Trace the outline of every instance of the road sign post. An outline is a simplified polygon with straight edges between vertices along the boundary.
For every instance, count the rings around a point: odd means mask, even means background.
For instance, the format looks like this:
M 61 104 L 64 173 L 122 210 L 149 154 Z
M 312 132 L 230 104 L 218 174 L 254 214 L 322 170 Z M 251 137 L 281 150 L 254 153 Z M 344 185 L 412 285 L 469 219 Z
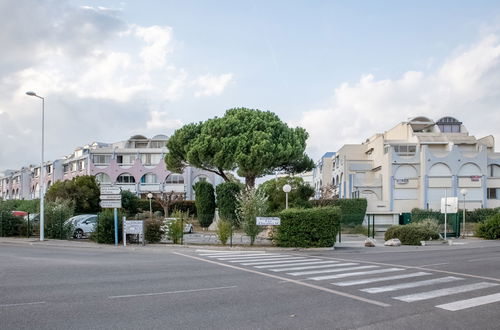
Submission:
M 121 200 L 121 188 L 116 186 L 101 186 L 100 189 L 100 197 L 101 201 L 100 204 L 101 208 L 113 208 L 114 218 L 115 240 L 115 246 L 119 245 L 118 244 L 118 214 L 117 209 L 122 207 Z

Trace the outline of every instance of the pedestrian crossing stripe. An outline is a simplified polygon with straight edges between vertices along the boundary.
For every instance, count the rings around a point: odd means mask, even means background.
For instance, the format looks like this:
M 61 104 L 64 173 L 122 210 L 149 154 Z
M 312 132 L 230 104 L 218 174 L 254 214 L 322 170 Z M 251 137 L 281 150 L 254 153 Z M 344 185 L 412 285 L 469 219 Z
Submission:
M 351 286 L 371 283 L 378 282 L 393 280 L 410 278 L 415 277 L 423 276 L 427 275 L 431 275 L 431 273 L 423 272 L 415 272 L 417 273 L 404 274 L 382 277 L 370 278 L 357 280 L 353 280 L 340 282 L 336 282 L 332 283 L 333 285 L 340 286 Z
M 285 262 L 272 262 L 264 263 L 258 264 L 260 263 L 255 263 L 255 268 L 269 268 L 281 266 L 295 266 L 308 265 L 321 264 L 334 263 L 338 263 L 338 261 L 324 261 L 324 259 L 307 259 L 303 260 L 299 260 L 287 262 L 285 265 Z M 277 265 L 278 263 L 280 264 L 284 264 L 284 265 Z M 251 264 L 246 264 L 249 265 Z
M 308 275 L 326 273 L 340 272 L 354 270 L 363 269 L 376 268 L 380 268 L 377 266 L 372 265 L 369 265 L 365 266 L 360 266 L 350 267 L 335 269 L 330 269 L 314 271 L 306 271 L 300 272 L 286 273 L 289 275 L 295 276 Z M 337 265 L 333 265 L 330 267 L 339 266 L 347 266 L 347 264 L 335 264 Z
M 443 309 L 450 311 L 457 311 L 469 308 L 475 307 L 500 301 L 500 293 L 468 299 L 457 301 L 450 303 L 435 306 L 435 307 Z
M 454 281 L 462 280 L 464 279 L 452 276 L 447 276 L 449 277 L 444 277 L 433 279 L 421 281 L 413 282 L 408 282 L 385 286 L 368 288 L 364 289 L 361 289 L 361 291 L 371 293 L 377 293 L 395 291 L 403 289 L 412 288 L 423 286 L 446 283 Z
M 484 282 L 475 283 L 466 285 L 447 288 L 425 292 L 418 293 L 401 296 L 397 297 L 393 297 L 394 299 L 407 302 L 411 302 L 425 300 L 450 295 L 468 292 L 496 286 L 500 284 L 494 283 Z

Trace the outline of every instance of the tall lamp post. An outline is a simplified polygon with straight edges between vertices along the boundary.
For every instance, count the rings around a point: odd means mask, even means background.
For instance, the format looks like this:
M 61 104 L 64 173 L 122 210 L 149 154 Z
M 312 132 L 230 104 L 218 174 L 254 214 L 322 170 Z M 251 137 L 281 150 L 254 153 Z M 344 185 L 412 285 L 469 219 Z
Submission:
M 464 188 L 460 190 L 461 195 L 462 193 L 463 199 L 463 233 L 462 238 L 465 238 L 465 228 L 466 210 L 465 199 L 468 192 L 466 188 Z
M 286 209 L 288 209 L 288 194 L 291 190 L 291 186 L 289 184 L 285 184 L 282 189 L 283 191 L 284 193 L 285 191 L 286 197 Z
M 39 186 L 40 190 L 39 194 L 40 202 L 40 241 L 44 241 L 44 185 L 45 187 L 44 180 L 44 97 L 37 95 L 34 91 L 29 91 L 25 93 L 29 96 L 33 96 L 38 98 L 42 100 L 42 128 L 41 151 L 41 163 L 39 179 Z

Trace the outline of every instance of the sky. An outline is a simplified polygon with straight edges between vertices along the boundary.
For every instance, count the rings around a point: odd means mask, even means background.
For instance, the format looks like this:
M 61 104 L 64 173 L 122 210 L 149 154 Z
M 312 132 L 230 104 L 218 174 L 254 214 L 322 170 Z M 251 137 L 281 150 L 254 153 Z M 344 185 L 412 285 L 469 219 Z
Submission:
M 223 115 L 228 108 L 243 107 L 272 111 L 291 126 L 303 126 L 309 133 L 307 152 L 315 161 L 327 151 L 336 151 L 344 144 L 362 142 L 375 133 L 383 132 L 412 117 L 423 115 L 435 120 L 450 115 L 462 121 L 470 133 L 478 138 L 491 134 L 500 145 L 500 1 L 343 1 L 245 0 L 237 1 L 143 0 L 128 1 L 68 0 L 0 0 L 0 171 L 39 163 L 41 155 L 41 100 L 26 95 L 26 91 L 34 91 L 45 98 L 45 160 L 53 160 L 72 153 L 75 148 L 94 142 L 113 142 L 125 140 L 136 134 L 152 137 L 158 134 L 170 135 L 183 125 Z

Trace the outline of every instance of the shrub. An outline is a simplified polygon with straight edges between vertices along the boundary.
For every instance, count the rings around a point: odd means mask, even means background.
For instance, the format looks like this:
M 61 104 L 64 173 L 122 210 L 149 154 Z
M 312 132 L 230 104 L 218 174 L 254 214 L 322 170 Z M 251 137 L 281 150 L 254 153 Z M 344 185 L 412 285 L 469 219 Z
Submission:
M 498 213 L 494 215 L 489 217 L 484 221 L 483 222 L 479 222 L 476 227 L 476 235 L 483 238 L 488 239 L 499 239 L 500 237 L 500 213 Z
M 195 194 L 196 192 L 195 201 L 198 218 L 200 226 L 205 228 L 209 227 L 213 220 L 215 212 L 215 197 L 214 190 L 213 186 L 209 183 L 204 181 L 198 181 L 194 186 Z
M 221 218 L 217 224 L 217 235 L 222 245 L 226 245 L 227 241 L 229 238 L 231 234 L 231 227 L 232 225 L 230 221 Z
M 133 216 L 137 213 L 138 213 L 139 208 L 139 204 L 140 198 L 138 197 L 133 193 L 127 190 L 124 190 L 121 192 L 122 208 L 125 212 L 127 216 Z
M 267 200 L 263 193 L 255 189 L 251 189 L 241 192 L 238 196 L 238 202 L 237 215 L 238 221 L 242 224 L 245 234 L 250 237 L 250 245 L 253 245 L 256 237 L 263 227 L 256 225 L 256 217 L 265 215 L 267 211 Z
M 466 211 L 466 221 L 469 222 L 481 222 L 494 215 L 500 213 L 500 208 L 479 208 L 481 209 L 476 209 L 472 211 Z
M 135 212 L 141 212 L 145 213 L 145 212 L 149 213 L 150 212 L 150 208 L 149 199 L 139 199 L 136 201 L 137 205 L 137 211 Z M 163 209 L 162 207 L 156 200 L 152 199 L 151 204 L 151 208 L 153 212 L 161 211 L 163 214 Z
M 165 233 L 164 226 L 164 221 L 160 219 L 150 219 L 145 221 L 145 238 L 148 243 L 159 243 Z
M 172 216 L 176 219 L 174 220 L 170 220 L 167 225 L 167 231 L 166 229 L 168 239 L 173 240 L 171 241 L 175 244 L 179 244 L 181 239 L 182 239 L 184 232 L 184 223 L 186 223 L 188 219 L 188 213 L 181 212 L 179 211 L 175 211 Z
M 284 184 L 289 184 L 292 188 L 288 196 L 289 207 L 294 208 L 302 208 L 311 207 L 310 198 L 314 196 L 314 189 L 308 184 L 304 183 L 303 179 L 299 177 L 288 177 L 275 178 L 267 181 L 260 185 L 258 189 L 264 192 L 264 193 L 268 199 L 268 210 L 271 212 L 280 211 L 285 209 L 286 201 L 286 194 L 282 191 Z
M 407 224 L 409 225 L 393 226 L 389 227 L 385 234 L 384 239 L 387 240 L 397 238 L 405 245 L 420 245 L 422 241 L 433 239 L 439 239 L 439 235 L 438 232 L 429 229 L 423 226 L 419 225 L 411 224 Z
M 196 217 L 197 215 L 197 211 L 195 203 L 195 201 L 188 200 L 184 200 L 182 201 L 175 201 L 170 204 L 169 209 L 169 214 L 171 214 L 175 212 L 175 211 L 179 211 L 184 213 L 188 213 L 186 214 L 191 217 Z
M 341 222 L 343 227 L 354 227 L 362 224 L 366 213 L 367 205 L 367 200 L 363 198 L 356 199 L 341 199 L 319 200 L 312 201 L 313 206 L 339 206 L 342 217 Z
M 426 228 L 432 231 L 440 233 L 440 226 L 438 220 L 430 218 L 427 219 L 419 220 L 420 221 L 412 222 L 412 223 L 414 226 Z
M 21 217 L 15 216 L 9 211 L 0 211 L 0 236 L 4 237 L 5 236 L 19 236 L 21 233 L 21 227 L 24 221 Z
M 56 202 L 47 202 L 45 209 L 45 233 L 48 238 L 64 239 L 68 239 L 72 237 L 74 229 L 72 224 L 65 224 L 65 221 L 73 216 L 74 204 L 71 200 L 65 200 L 57 199 Z
M 341 218 L 341 213 L 339 207 L 320 207 L 308 209 L 291 209 L 285 210 L 279 213 L 281 220 L 281 225 L 277 227 L 276 232 L 273 237 L 277 246 L 288 247 L 330 247 L 334 245 Z
M 237 195 L 241 192 L 241 187 L 238 183 L 232 182 L 223 182 L 216 187 L 217 201 L 217 205 L 219 212 L 220 218 L 230 221 L 234 225 L 239 227 L 236 216 L 237 202 Z
M 98 220 L 95 229 L 90 238 L 98 243 L 111 244 L 115 242 L 114 217 L 113 209 L 105 209 L 104 211 L 98 214 Z M 122 214 L 119 210 L 118 215 L 118 240 L 120 241 L 122 238 Z

